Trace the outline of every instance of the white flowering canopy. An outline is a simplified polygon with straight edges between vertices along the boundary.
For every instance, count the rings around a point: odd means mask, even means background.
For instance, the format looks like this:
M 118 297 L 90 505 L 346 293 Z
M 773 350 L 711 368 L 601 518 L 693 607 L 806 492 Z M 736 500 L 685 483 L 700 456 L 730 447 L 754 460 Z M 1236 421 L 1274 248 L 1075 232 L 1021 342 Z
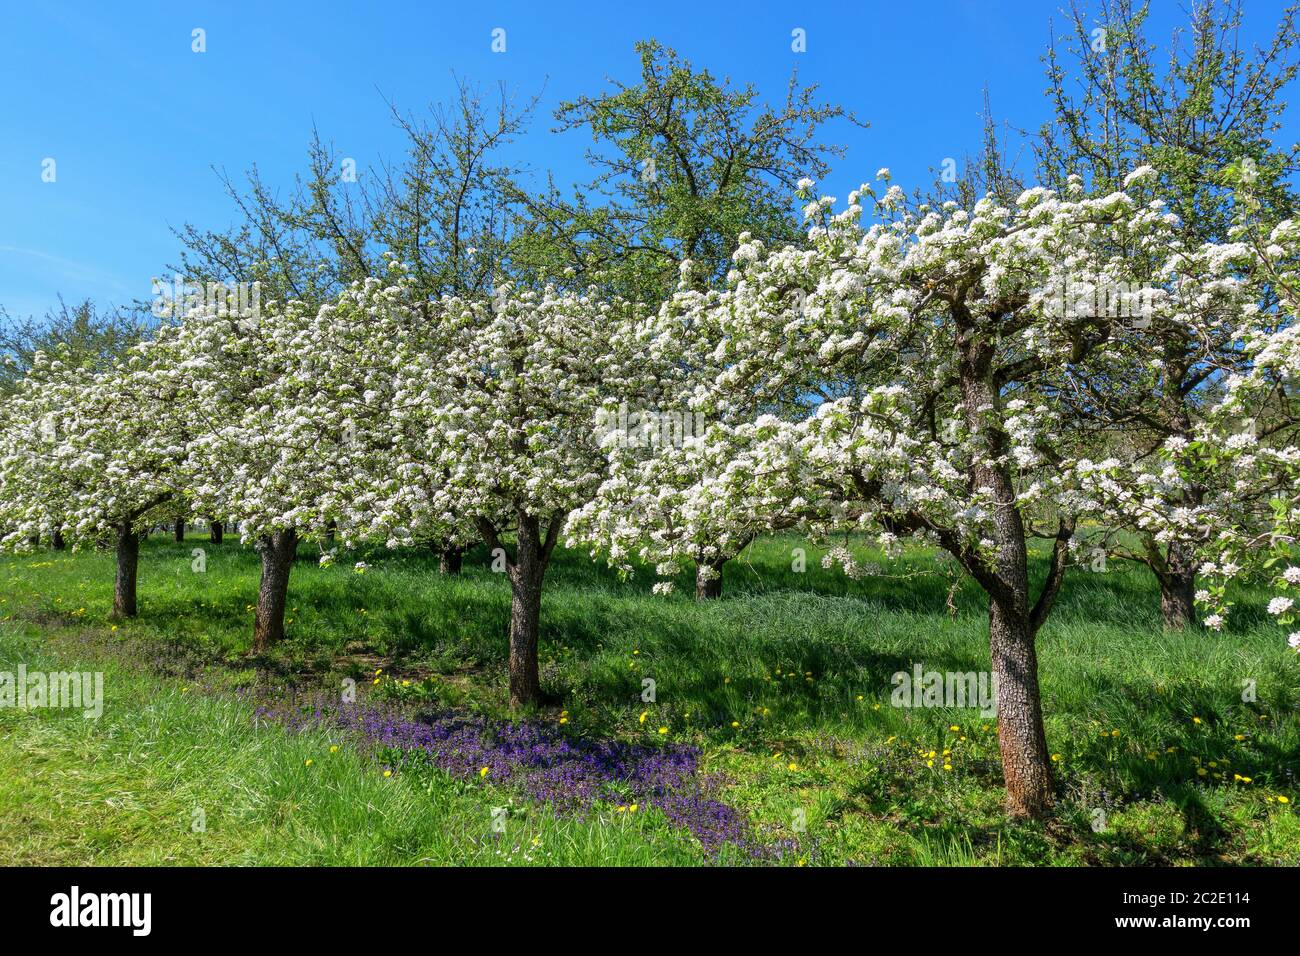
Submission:
M 369 279 L 343 291 L 337 301 L 312 311 L 295 302 L 266 304 L 259 314 L 233 312 L 214 306 L 193 310 L 179 327 L 165 331 L 154 346 L 182 393 L 193 434 L 184 458 L 193 509 L 238 520 L 245 541 L 288 529 L 303 537 L 319 537 L 333 521 L 350 544 L 381 526 L 398 479 L 393 473 L 393 430 L 414 400 L 394 392 L 398 366 L 421 359 L 423 317 L 410 303 L 406 284 Z
M 660 448 L 653 461 L 612 452 L 613 474 L 598 500 L 582 510 L 581 531 L 606 540 L 619 556 L 635 549 L 660 561 L 679 553 L 678 542 L 712 540 L 723 528 L 780 527 L 797 520 L 819 529 L 876 522 L 927 537 L 951 551 L 978 578 L 996 565 L 1002 536 L 997 533 L 1000 501 L 1014 506 L 1030 530 L 1067 542 L 1076 518 L 1104 513 L 1109 504 L 1098 491 L 1100 470 L 1114 482 L 1123 462 L 1093 463 L 1087 444 L 1097 428 L 1070 400 L 1080 380 L 1131 368 L 1136 354 L 1121 315 L 1070 306 L 1094 289 L 1121 289 L 1148 308 L 1155 321 L 1209 325 L 1239 293 L 1225 252 L 1182 249 L 1174 220 L 1158 201 L 1139 203 L 1126 192 L 1088 198 L 1076 183 L 1069 197 L 1033 188 L 1008 209 L 987 198 L 968 211 L 956 207 L 908 209 L 901 190 L 891 185 L 874 207 L 881 221 L 863 226 L 863 202 L 874 190 L 864 185 L 838 215 L 827 197 L 811 202 L 804 212 L 813 222 L 807 246 L 769 250 L 756 240 L 741 243 L 727 292 L 700 296 L 660 313 L 660 337 L 697 337 L 678 352 L 708 355 L 707 374 L 696 379 L 689 402 L 709 423 L 699 440 Z M 1060 519 L 1066 524 L 1038 529 L 1032 522 Z M 1140 487 L 1149 480 L 1135 472 L 1123 478 Z
M 1300 326 L 1293 321 L 1300 308 L 1300 223 L 1287 219 L 1251 244 L 1260 268 L 1279 299 L 1283 318 L 1270 327 L 1243 329 L 1243 345 L 1253 360 L 1248 371 L 1226 378 L 1222 399 L 1198 425 L 1195 440 L 1179 450 L 1188 467 L 1228 490 L 1238 503 L 1234 520 L 1222 520 L 1199 549 L 1204 562 L 1200 570 L 1210 582 L 1196 597 L 1210 611 L 1204 623 L 1216 630 L 1223 626 L 1232 605 L 1227 596 L 1227 582 L 1250 573 L 1268 571 L 1277 590 L 1267 609 L 1284 627 L 1299 625 L 1300 561 L 1295 548 L 1300 539 L 1300 411 L 1295 404 L 1300 382 Z M 1290 632 L 1289 645 L 1300 652 L 1300 629 Z
M 420 356 L 397 366 L 391 390 L 407 404 L 391 456 L 392 496 L 383 503 L 399 540 L 417 533 L 457 537 L 468 524 L 491 543 L 523 522 L 537 521 L 553 547 L 567 513 L 591 500 L 608 467 L 600 445 L 602 408 L 653 385 L 653 375 L 641 355 L 650 330 L 626 303 L 600 301 L 592 295 L 499 288 L 491 302 L 448 297 L 431 304 L 430 336 Z
M 148 345 L 136 346 L 110 369 L 100 372 L 68 365 L 55 355 L 38 355 L 34 367 L 15 394 L 5 399 L 0 439 L 0 546 L 22 549 L 32 537 L 58 531 L 70 536 L 74 547 L 94 541 L 111 530 L 158 521 L 183 491 L 181 471 L 189 436 L 174 382 L 154 364 Z

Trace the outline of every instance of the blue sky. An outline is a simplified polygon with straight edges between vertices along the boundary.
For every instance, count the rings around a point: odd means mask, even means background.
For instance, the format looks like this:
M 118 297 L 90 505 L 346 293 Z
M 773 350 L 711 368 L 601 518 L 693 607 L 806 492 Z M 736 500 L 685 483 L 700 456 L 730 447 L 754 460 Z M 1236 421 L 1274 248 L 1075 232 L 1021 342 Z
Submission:
M 503 80 L 522 97 L 544 90 L 542 108 L 521 150 L 536 171 L 554 170 L 561 184 L 585 178 L 583 133 L 552 134 L 549 113 L 559 101 L 602 88 L 608 76 L 632 81 L 638 71 L 633 42 L 655 36 L 698 64 L 778 98 L 792 70 L 871 124 L 866 132 L 844 125 L 832 132 L 849 150 L 825 186 L 839 197 L 886 165 L 905 189 L 930 182 L 929 169 L 978 146 L 983 89 L 988 85 L 995 114 L 1031 130 L 1046 117 L 1041 55 L 1052 25 L 1065 26 L 1058 3 L 1047 0 L 941 0 L 835 3 L 480 3 L 390 2 L 62 3 L 23 1 L 0 8 L 0 301 L 13 315 L 43 314 L 60 293 L 71 302 L 89 296 L 106 307 L 150 297 L 150 280 L 177 256 L 169 226 L 226 227 L 233 217 L 212 166 L 238 173 L 256 162 L 268 182 L 289 184 L 303 160 L 312 125 L 361 168 L 402 150 L 383 98 L 412 111 L 451 96 L 454 73 L 489 87 Z M 1271 0 L 1249 0 L 1247 39 L 1266 40 L 1284 4 Z M 1155 0 L 1154 26 L 1162 39 L 1181 17 L 1176 0 Z M 807 53 L 791 52 L 791 30 L 806 30 Z M 492 30 L 506 30 L 506 53 L 491 52 Z M 193 29 L 205 30 L 207 52 L 191 51 Z M 55 182 L 41 180 L 44 160 L 55 160 Z

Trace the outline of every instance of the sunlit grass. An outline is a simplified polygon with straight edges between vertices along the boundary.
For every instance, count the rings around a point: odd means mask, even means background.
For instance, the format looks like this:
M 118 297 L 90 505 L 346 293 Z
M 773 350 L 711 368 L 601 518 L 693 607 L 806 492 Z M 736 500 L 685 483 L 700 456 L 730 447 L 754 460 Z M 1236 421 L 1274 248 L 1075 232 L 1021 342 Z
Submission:
M 653 598 L 646 569 L 627 582 L 581 553 L 560 552 L 547 578 L 542 625 L 543 684 L 563 701 L 567 733 L 638 740 L 692 742 L 704 749 L 704 770 L 725 775 L 727 800 L 745 811 L 768 839 L 796 839 L 807 863 L 968 864 L 1300 862 L 1296 775 L 1300 770 L 1300 663 L 1253 593 L 1241 595 L 1237 619 L 1225 633 L 1164 634 L 1153 583 L 1143 569 L 1073 574 L 1038 644 L 1048 737 L 1058 783 L 1058 812 L 1047 824 L 1011 825 L 1003 818 L 994 723 L 973 711 L 892 707 L 890 675 L 919 663 L 931 671 L 983 671 L 988 667 L 984 603 L 970 583 L 949 598 L 950 581 L 930 554 L 912 550 L 893 563 L 863 545 L 854 550 L 887 573 L 855 581 L 820 567 L 822 550 L 792 537 L 764 540 L 727 568 L 723 600 L 696 604 L 684 576 L 677 596 Z M 436 774 L 387 781 L 347 746 L 322 761 L 323 740 L 252 728 L 246 708 L 226 693 L 194 693 L 187 670 L 207 665 L 204 680 L 230 687 L 255 675 L 246 657 L 257 577 L 256 555 L 232 541 L 214 547 L 201 539 L 147 542 L 141 566 L 141 618 L 110 630 L 112 554 L 40 554 L 0 559 L 0 615 L 21 623 L 4 638 L 5 661 L 39 653 L 76 656 L 80 642 L 112 648 L 119 637 L 156 651 L 148 669 L 124 664 L 115 671 L 119 695 L 100 721 L 0 711 L 0 840 L 16 861 L 192 862 L 495 863 L 518 842 L 490 836 L 490 809 L 515 795 L 476 792 Z M 291 583 L 288 640 L 263 667 L 277 680 L 324 681 L 383 670 L 379 693 L 503 715 L 508 586 L 481 551 L 470 553 L 460 578 L 440 578 L 433 553 L 372 551 L 322 570 L 305 545 Z M 702 863 L 688 841 L 645 816 L 638 821 L 558 819 L 541 808 L 519 805 L 520 862 Z M 191 840 L 190 813 L 210 802 L 208 833 Z M 205 549 L 206 572 L 193 571 L 193 548 Z M 524 852 L 539 833 L 549 856 Z M 647 678 L 654 681 L 655 701 L 642 701 Z M 559 722 L 559 708 L 536 717 Z

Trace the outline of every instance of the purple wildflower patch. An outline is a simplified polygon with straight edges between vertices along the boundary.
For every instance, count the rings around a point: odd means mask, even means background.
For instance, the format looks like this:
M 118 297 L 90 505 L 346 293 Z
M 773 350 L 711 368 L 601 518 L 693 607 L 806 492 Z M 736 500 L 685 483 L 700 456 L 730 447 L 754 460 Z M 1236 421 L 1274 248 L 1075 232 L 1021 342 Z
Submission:
M 758 842 L 742 812 L 715 798 L 716 779 L 699 774 L 699 749 L 686 745 L 651 746 L 626 742 L 569 737 L 544 726 L 527 722 L 494 723 L 482 716 L 449 711 L 415 715 L 374 705 L 283 700 L 257 707 L 257 716 L 296 729 L 327 727 L 355 734 L 365 745 L 397 760 L 419 760 L 462 780 L 478 779 L 487 767 L 487 777 L 494 782 L 520 788 L 530 799 L 549 804 L 560 812 L 583 812 L 601 801 L 659 808 L 671 825 L 690 831 L 711 857 L 729 845 L 756 859 L 773 859 L 791 848 L 784 845 L 768 846 Z

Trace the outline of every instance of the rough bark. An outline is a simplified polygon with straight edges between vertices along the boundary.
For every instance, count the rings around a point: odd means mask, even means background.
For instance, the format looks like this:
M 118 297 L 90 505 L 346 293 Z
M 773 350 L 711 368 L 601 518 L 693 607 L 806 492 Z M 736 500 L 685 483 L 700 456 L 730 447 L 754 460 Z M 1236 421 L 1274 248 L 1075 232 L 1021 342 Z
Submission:
M 256 606 L 252 649 L 255 654 L 261 654 L 284 638 L 284 621 L 289 579 L 296 553 L 297 535 L 295 530 L 289 529 L 262 536 L 256 545 L 261 557 L 261 578 Z
M 224 527 L 220 521 L 214 520 L 210 520 L 209 524 L 210 532 L 210 540 L 212 544 L 221 544 L 223 540 Z
M 179 543 L 185 541 L 185 523 L 184 519 L 177 519 L 175 523 L 174 530 L 175 541 Z
M 52 531 L 51 540 L 51 545 L 54 550 L 64 550 L 66 546 L 65 540 L 61 530 L 56 528 Z
M 326 525 L 325 542 L 328 547 L 333 547 L 336 539 L 337 524 L 336 520 L 332 519 Z
M 1037 630 L 1050 611 L 1063 575 L 1062 544 L 1059 539 L 1049 580 L 1036 605 L 1030 609 L 1027 532 L 1019 506 L 1011 468 L 1008 435 L 981 410 L 997 407 L 999 401 L 992 368 L 996 345 L 980 331 L 966 309 L 954 307 L 959 329 L 959 370 L 965 418 L 972 431 L 981 437 L 984 447 L 973 468 L 973 486 L 992 490 L 997 553 L 995 567 L 989 569 L 977 555 L 964 562 L 990 597 L 990 653 L 993 672 L 998 682 L 998 736 L 1005 783 L 1007 812 L 1012 818 L 1040 817 L 1050 808 L 1052 795 L 1050 764 L 1043 723 L 1034 644 Z M 1068 541 L 1073 525 L 1062 526 L 1062 536 Z
M 117 618 L 134 617 L 137 613 L 137 583 L 140 536 L 134 529 L 131 521 L 127 520 L 117 525 L 116 560 L 116 573 L 113 604 L 113 616 Z
M 1003 768 L 1008 813 L 1014 817 L 1040 817 L 1050 808 L 1051 800 L 1050 761 L 1044 732 L 1033 629 L 1023 609 L 1008 607 L 994 598 L 990 603 L 990 646 L 993 671 L 997 681 L 998 736 Z
M 725 557 L 711 561 L 703 562 L 697 562 L 695 597 L 697 601 L 716 599 L 722 596 L 722 570 L 726 561 Z
M 1148 562 L 1159 583 L 1163 626 L 1168 630 L 1182 630 L 1196 621 L 1195 597 L 1197 568 L 1195 555 L 1189 549 L 1176 542 L 1171 544 L 1163 556 L 1153 542 L 1148 544 Z
M 439 573 L 446 575 L 456 575 L 461 573 L 465 548 L 458 546 L 448 546 L 440 549 L 439 564 Z
M 515 561 L 508 567 L 512 590 L 512 602 L 509 641 L 509 682 L 510 704 L 514 709 L 541 702 L 538 648 L 542 584 L 550 551 L 541 539 L 538 519 L 530 516 L 520 516 Z
M 1161 610 L 1164 628 L 1168 630 L 1183 630 L 1196 621 L 1195 597 L 1196 581 L 1195 571 L 1180 571 L 1159 575 Z

